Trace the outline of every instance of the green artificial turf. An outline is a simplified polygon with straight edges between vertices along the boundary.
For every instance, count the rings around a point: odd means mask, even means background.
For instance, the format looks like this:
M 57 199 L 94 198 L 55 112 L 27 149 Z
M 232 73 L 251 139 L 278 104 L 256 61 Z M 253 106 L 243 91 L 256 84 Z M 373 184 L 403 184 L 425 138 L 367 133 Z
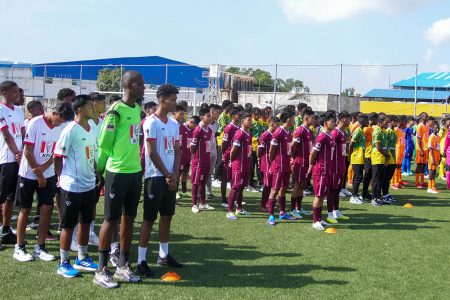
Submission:
M 311 229 L 311 217 L 298 221 L 277 221 L 275 228 L 266 225 L 266 215 L 257 211 L 260 193 L 245 193 L 246 209 L 253 213 L 234 222 L 225 219 L 225 211 L 216 200 L 210 202 L 217 210 L 193 214 L 190 209 L 190 198 L 181 199 L 183 206 L 177 209 L 173 222 L 170 249 L 171 254 L 186 265 L 178 271 L 183 280 L 176 283 L 164 283 L 160 279 L 146 280 L 139 284 L 121 284 L 119 288 L 112 290 L 105 290 L 92 283 L 93 274 L 85 273 L 79 278 L 67 279 L 56 274 L 57 262 L 34 261 L 21 264 L 12 258 L 13 246 L 7 244 L 7 249 L 0 253 L 0 299 L 30 299 L 35 298 L 58 299 L 109 299 L 113 298 L 132 299 L 288 299 L 448 299 L 450 292 L 448 281 L 450 254 L 449 222 L 450 218 L 449 197 L 442 180 L 438 179 L 438 186 L 443 192 L 438 195 L 432 195 L 412 187 L 391 192 L 398 200 L 397 205 L 375 208 L 369 205 L 352 205 L 341 197 L 341 211 L 352 220 L 335 225 L 338 233 L 331 235 Z M 153 234 L 147 258 L 158 279 L 170 269 L 155 266 L 158 246 Z M 132 250 L 132 262 L 135 267 L 139 226 L 142 219 L 142 202 L 136 222 Z M 50 252 L 59 256 L 59 242 L 50 242 L 47 247 Z M 35 242 L 34 232 L 28 231 L 27 236 L 30 252 Z M 312 196 L 304 199 L 306 209 L 311 210 Z M 93 259 L 97 260 L 96 248 L 90 246 L 89 250 Z M 407 209 L 402 206 L 409 201 L 415 208 Z M 102 199 L 99 208 L 98 225 L 101 221 Z

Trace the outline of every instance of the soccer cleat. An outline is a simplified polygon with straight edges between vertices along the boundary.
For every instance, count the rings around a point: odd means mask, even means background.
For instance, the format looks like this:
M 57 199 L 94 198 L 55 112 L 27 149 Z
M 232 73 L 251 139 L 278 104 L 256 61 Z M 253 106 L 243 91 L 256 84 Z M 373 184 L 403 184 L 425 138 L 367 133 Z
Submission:
M 179 193 L 176 193 L 176 200 L 182 199 L 181 198 L 181 197 Z
M 31 261 L 34 259 L 33 256 L 28 253 L 25 247 L 25 245 L 21 246 L 20 247 L 17 243 L 15 246 L 13 257 L 14 258 L 19 261 L 24 262 Z
M 337 224 L 338 222 L 335 218 L 329 217 L 325 220 L 327 220 L 327 223 L 333 224 Z
M 64 262 L 59 264 L 57 270 L 57 274 L 62 275 L 62 276 L 67 278 L 71 278 L 75 277 L 79 275 L 79 271 L 73 268 L 69 261 L 65 260 Z
M 358 196 L 355 195 L 350 197 L 350 201 L 348 201 L 352 204 L 360 205 L 364 203 Z
M 240 210 L 236 209 L 235 214 L 236 215 L 250 215 L 251 213 L 246 211 L 243 209 Z
M 144 260 L 145 261 L 141 261 L 141 262 L 137 267 L 137 273 L 139 273 L 142 277 L 149 278 L 155 278 L 155 274 L 154 273 L 149 267 L 146 261 Z
M 93 282 L 98 285 L 104 288 L 114 288 L 118 287 L 118 283 L 113 279 L 111 273 L 107 267 L 104 267 L 102 271 L 98 272 L 95 272 L 95 275 L 93 279 Z
M 275 225 L 276 223 L 274 215 L 270 215 L 268 219 L 268 224 L 271 225 Z
M 285 214 L 280 214 L 279 216 L 279 220 L 298 220 L 294 217 L 293 217 L 287 213 L 283 213 Z
M 17 238 L 16 236 L 10 228 L 9 231 L 6 233 L 2 233 L 1 236 L 1 243 L 4 244 L 15 244 L 17 242 Z
M 307 211 L 302 208 L 300 208 L 300 213 L 303 215 L 307 216 L 313 214 L 311 212 Z
M 226 218 L 233 221 L 236 220 L 237 220 L 237 219 L 236 215 L 231 212 L 229 212 L 226 214 Z
M 124 267 L 117 267 L 114 275 L 113 278 L 118 281 L 125 282 L 136 283 L 142 280 L 141 279 L 141 278 L 133 273 L 129 264 L 128 262 Z
M 347 196 L 351 196 L 353 194 L 345 188 L 344 187 L 341 191 Z
M 199 213 L 200 211 L 198 206 L 196 205 L 192 206 L 191 212 L 192 211 L 194 213 Z
M 312 227 L 315 229 L 320 231 L 324 231 L 325 229 L 321 223 L 320 221 L 319 221 L 314 223 L 313 222 Z
M 289 214 L 297 219 L 303 219 L 303 218 L 300 211 L 298 210 L 293 210 L 290 212 L 291 213 Z
M 80 260 L 79 261 L 78 256 L 75 260 L 73 267 L 78 270 L 82 270 L 90 272 L 95 272 L 98 268 L 98 264 L 96 264 L 87 254 L 86 257 L 84 259 Z
M 326 227 L 330 225 L 326 222 L 322 220 L 320 221 L 323 227 Z
M 216 209 L 208 204 L 200 204 L 198 207 L 199 210 L 214 210 Z
M 427 191 L 427 193 L 436 194 L 440 193 L 438 191 L 431 188 L 428 188 Z
M 393 204 L 395 202 L 392 197 L 393 196 L 391 196 L 388 194 L 384 196 L 383 197 L 381 200 L 383 205 L 384 204 L 390 205 Z
M 117 267 L 119 262 L 120 251 L 118 247 L 116 250 L 115 248 L 114 252 L 111 252 L 110 255 L 110 261 L 112 265 L 112 266 Z
M 34 247 L 34 250 L 32 256 L 37 259 L 39 259 L 45 261 L 53 261 L 55 258 L 55 256 L 49 253 L 45 248 L 46 247 L 42 248 L 40 246 L 36 244 Z
M 339 220 L 343 220 L 345 221 L 350 220 L 350 217 L 344 215 L 340 213 L 336 215 L 335 214 L 335 219 Z
M 377 199 L 372 199 L 371 204 L 371 205 L 375 207 L 379 207 L 383 205 L 383 202 L 381 200 Z
M 161 258 L 158 254 L 157 265 L 160 266 L 164 266 L 174 268 L 182 268 L 183 266 L 181 263 L 177 262 L 175 258 L 173 258 L 170 254 L 165 258 Z
M 90 232 L 89 239 L 89 245 L 98 246 L 99 242 L 99 237 L 94 233 L 96 232 Z

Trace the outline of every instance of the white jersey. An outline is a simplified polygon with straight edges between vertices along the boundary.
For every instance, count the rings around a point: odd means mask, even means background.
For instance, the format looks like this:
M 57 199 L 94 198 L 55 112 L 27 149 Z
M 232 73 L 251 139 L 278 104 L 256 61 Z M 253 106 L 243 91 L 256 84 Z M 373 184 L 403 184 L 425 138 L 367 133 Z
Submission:
M 42 165 L 52 158 L 56 144 L 61 133 L 61 127 L 54 127 L 50 124 L 48 122 L 45 116 L 38 116 L 29 121 L 28 128 L 25 135 L 24 144 L 34 145 L 33 155 L 38 165 Z M 19 175 L 24 178 L 34 180 L 38 179 L 33 172 L 28 160 L 23 155 L 19 168 Z M 53 164 L 44 171 L 43 175 L 46 179 L 55 175 L 54 167 Z
M 88 131 L 85 129 L 75 121 L 71 121 L 64 129 L 56 145 L 55 156 L 63 158 L 63 164 L 59 182 L 60 187 L 66 191 L 80 193 L 89 191 L 95 188 L 96 177 L 95 170 L 95 158 L 97 155 L 96 134 L 92 128 Z
M 0 131 L 8 130 L 15 141 L 18 151 L 22 151 L 23 148 L 22 135 L 21 131 L 24 126 L 24 115 L 22 110 L 18 106 L 14 106 L 10 107 L 3 103 L 0 103 Z M 13 152 L 9 149 L 3 136 L 3 134 L 0 134 L 0 164 L 16 162 L 16 158 Z
M 209 124 L 208 126 L 212 132 L 210 146 L 210 153 L 218 155 L 217 154 L 217 147 L 216 138 L 216 134 L 218 130 L 218 123 L 216 122 L 212 124 Z
M 94 120 L 92 119 L 89 120 L 89 123 L 91 130 L 95 132 L 96 138 L 96 145 L 97 149 L 99 148 L 98 145 L 98 141 L 100 134 L 101 127 L 103 123 L 103 120 L 99 118 L 98 119 L 98 124 L 95 124 Z M 98 162 L 98 155 L 95 156 L 95 161 Z
M 144 134 L 144 140 L 156 140 L 156 150 L 169 173 L 173 173 L 174 169 L 173 169 L 175 158 L 175 153 L 174 148 L 176 143 L 179 143 L 179 124 L 172 118 L 168 116 L 166 124 L 155 115 L 151 115 L 145 119 L 143 126 Z M 147 142 L 145 142 L 145 178 L 163 176 L 163 175 L 154 165 L 150 158 Z

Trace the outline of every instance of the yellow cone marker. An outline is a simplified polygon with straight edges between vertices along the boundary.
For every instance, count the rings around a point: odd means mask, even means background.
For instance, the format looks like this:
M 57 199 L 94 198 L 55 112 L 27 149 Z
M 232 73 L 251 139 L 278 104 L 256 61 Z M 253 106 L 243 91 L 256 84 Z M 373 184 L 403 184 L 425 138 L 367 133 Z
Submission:
M 408 208 L 413 208 L 414 207 L 413 204 L 409 203 L 407 203 L 403 205 L 403 207 Z
M 336 234 L 336 228 L 331 227 L 326 229 L 325 230 L 324 232 L 328 234 Z
M 181 276 L 174 272 L 166 272 L 161 278 L 162 281 L 167 282 L 175 282 L 181 280 Z

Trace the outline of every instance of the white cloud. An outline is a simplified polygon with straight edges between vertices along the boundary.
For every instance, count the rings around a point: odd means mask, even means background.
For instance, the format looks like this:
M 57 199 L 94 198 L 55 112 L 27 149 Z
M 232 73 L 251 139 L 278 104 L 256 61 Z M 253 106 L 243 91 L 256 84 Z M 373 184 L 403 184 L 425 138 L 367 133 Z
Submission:
M 294 23 L 305 21 L 326 22 L 331 22 L 350 18 L 365 13 L 373 12 L 385 14 L 397 13 L 402 11 L 414 9 L 428 2 L 427 0 L 398 0 L 394 1 L 390 0 L 278 0 L 288 21 Z
M 443 64 L 439 66 L 439 70 L 442 72 L 450 72 L 450 64 Z
M 434 51 L 432 48 L 429 48 L 426 53 L 423 59 L 424 59 L 424 61 L 428 63 L 428 61 L 429 63 L 432 57 L 433 57 Z
M 432 24 L 432 26 L 425 31 L 425 36 L 428 41 L 429 41 L 436 47 L 444 43 L 449 42 L 450 42 L 450 18 L 446 18 L 448 19 L 442 19 L 437 21 Z

